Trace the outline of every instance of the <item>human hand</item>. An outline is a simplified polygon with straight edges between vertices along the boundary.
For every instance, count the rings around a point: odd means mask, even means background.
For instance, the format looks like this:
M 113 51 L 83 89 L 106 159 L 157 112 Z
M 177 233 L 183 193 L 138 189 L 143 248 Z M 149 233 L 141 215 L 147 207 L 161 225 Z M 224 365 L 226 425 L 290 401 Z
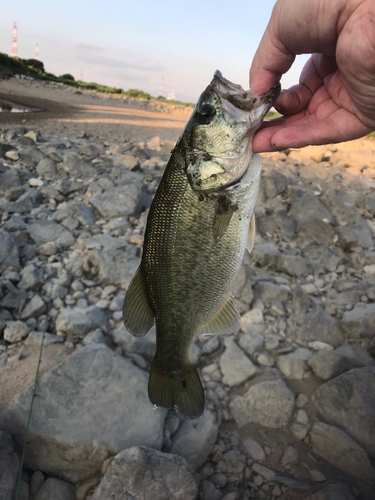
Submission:
M 282 92 L 273 106 L 285 116 L 265 122 L 254 138 L 253 147 L 254 152 L 276 151 L 287 148 L 347 141 L 364 136 L 375 129 L 375 0 L 277 0 L 271 18 L 254 58 L 250 72 L 250 83 L 252 94 L 262 94 L 276 82 L 289 70 L 297 54 L 313 53 L 301 73 L 298 85 Z

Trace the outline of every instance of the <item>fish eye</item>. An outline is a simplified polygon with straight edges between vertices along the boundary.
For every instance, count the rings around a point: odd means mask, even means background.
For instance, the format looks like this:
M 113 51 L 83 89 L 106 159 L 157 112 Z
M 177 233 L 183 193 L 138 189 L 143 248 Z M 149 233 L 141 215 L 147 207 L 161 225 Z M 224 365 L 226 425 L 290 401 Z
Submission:
M 216 112 L 215 108 L 211 105 L 205 104 L 196 112 L 196 118 L 199 124 L 209 124 L 215 116 Z

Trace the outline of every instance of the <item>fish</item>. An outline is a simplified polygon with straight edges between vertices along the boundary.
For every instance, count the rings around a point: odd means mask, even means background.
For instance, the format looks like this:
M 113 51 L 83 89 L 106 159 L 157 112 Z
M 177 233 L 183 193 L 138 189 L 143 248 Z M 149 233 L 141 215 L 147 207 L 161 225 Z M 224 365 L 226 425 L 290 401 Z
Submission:
M 136 337 L 145 335 L 156 322 L 156 349 L 151 368 L 148 386 L 148 396 L 153 406 L 174 409 L 189 418 L 196 418 L 203 414 L 205 403 L 204 390 L 195 365 L 189 357 L 198 334 L 232 334 L 240 329 L 240 317 L 230 290 L 239 271 L 246 247 L 250 252 L 254 243 L 255 226 L 254 211 L 259 188 L 261 169 L 260 156 L 252 152 L 252 139 L 280 91 L 280 84 L 276 84 L 263 95 L 257 96 L 224 78 L 220 71 L 216 71 L 211 82 L 201 95 L 179 139 L 174 147 L 149 211 L 145 233 L 141 262 L 126 292 L 123 308 L 123 321 L 128 331 Z

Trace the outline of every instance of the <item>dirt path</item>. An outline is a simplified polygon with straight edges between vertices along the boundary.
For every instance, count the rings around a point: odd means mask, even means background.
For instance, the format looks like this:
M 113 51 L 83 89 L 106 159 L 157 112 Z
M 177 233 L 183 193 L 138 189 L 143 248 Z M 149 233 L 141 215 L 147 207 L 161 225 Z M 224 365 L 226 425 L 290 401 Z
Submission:
M 39 112 L 13 113 L 0 113 L 0 123 L 2 127 L 22 125 L 36 127 L 42 132 L 47 133 L 51 131 L 68 136 L 74 136 L 86 134 L 108 142 L 117 142 L 133 140 L 139 141 L 146 140 L 158 135 L 164 140 L 176 141 L 190 115 L 192 108 L 165 104 L 154 101 L 146 101 L 131 99 L 126 99 L 122 97 L 89 92 L 82 93 L 74 88 L 42 82 L 17 80 L 0 81 L 0 99 L 11 101 L 23 106 L 38 108 Z

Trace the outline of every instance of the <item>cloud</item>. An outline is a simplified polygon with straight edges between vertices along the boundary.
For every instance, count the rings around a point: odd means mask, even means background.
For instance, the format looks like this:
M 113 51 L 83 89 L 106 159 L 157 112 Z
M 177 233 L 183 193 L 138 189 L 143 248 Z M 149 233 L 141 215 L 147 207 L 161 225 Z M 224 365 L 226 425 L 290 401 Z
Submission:
M 166 67 L 158 63 L 149 63 L 147 59 L 142 59 L 138 61 L 134 62 L 130 62 L 122 59 L 118 59 L 107 57 L 97 54 L 87 53 L 82 54 L 77 54 L 76 57 L 78 60 L 87 64 L 91 64 L 104 67 L 113 68 L 118 68 L 126 70 L 133 70 L 145 72 L 158 72 L 165 71 Z
M 76 43 L 76 50 L 80 51 L 91 52 L 105 52 L 108 50 L 102 47 L 89 44 L 82 43 L 78 43 L 77 45 Z

